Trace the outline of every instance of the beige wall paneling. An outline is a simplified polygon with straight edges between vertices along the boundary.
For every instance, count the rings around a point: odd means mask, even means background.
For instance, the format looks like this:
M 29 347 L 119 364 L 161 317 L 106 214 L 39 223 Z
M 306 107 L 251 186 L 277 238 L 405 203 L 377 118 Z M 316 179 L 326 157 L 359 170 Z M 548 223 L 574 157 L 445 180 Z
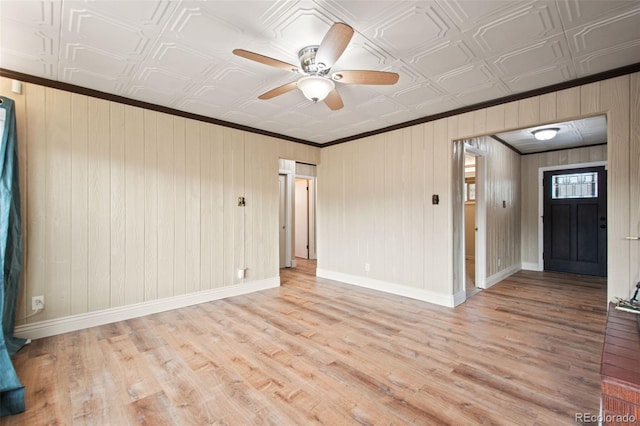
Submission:
M 45 214 L 48 231 L 45 237 L 47 286 L 45 292 L 45 300 L 53 302 L 48 305 L 47 317 L 58 317 L 70 314 L 71 253 L 71 157 L 70 153 L 71 137 L 71 97 L 69 93 L 47 88 L 45 101 L 47 114 L 50 118 L 46 123 L 46 152 L 47 162 L 45 172 Z M 108 290 L 108 281 L 106 285 Z
M 245 192 L 247 199 L 247 205 L 245 209 L 245 253 L 247 272 L 247 280 L 251 281 L 279 276 L 278 221 L 279 196 L 278 179 L 278 159 L 277 152 L 272 149 L 255 134 L 245 133 Z
M 326 268 L 335 271 L 344 272 L 342 261 L 342 250 L 349 250 L 353 247 L 343 244 L 344 233 L 340 222 L 341 212 L 346 212 L 344 204 L 344 189 L 343 162 L 345 149 L 349 144 L 340 144 L 321 151 L 321 163 L 318 168 L 318 197 L 324 199 L 323 203 L 318 204 L 319 237 L 318 242 L 318 269 Z
M 404 181 L 403 164 L 408 159 L 405 154 L 401 131 L 385 133 L 385 161 L 383 170 L 385 175 L 384 188 L 384 240 L 387 253 L 383 281 L 390 282 L 398 282 L 407 283 L 403 280 L 402 257 L 406 255 L 404 248 L 407 244 L 406 236 L 403 231 L 403 216 L 405 192 L 407 188 Z M 348 195 L 346 199 L 352 199 Z M 353 217 L 352 214 L 346 217 Z
M 145 202 L 144 233 L 145 237 L 144 288 L 144 301 L 156 300 L 158 292 L 158 160 L 157 137 L 157 119 L 158 115 L 155 111 L 144 110 L 144 161 L 145 181 L 144 186 Z
M 125 151 L 124 155 L 125 173 L 125 273 L 125 305 L 143 302 L 145 298 L 144 288 L 145 276 L 145 149 L 144 126 L 144 113 L 142 109 L 130 106 L 125 106 L 124 115 L 124 137 Z
M 457 116 L 458 124 L 455 130 L 456 133 L 453 139 L 457 139 L 470 137 L 476 134 L 474 129 L 475 125 L 475 111 L 464 113 Z
M 273 143 L 277 148 L 279 158 L 284 159 L 288 159 L 301 162 L 318 165 L 320 162 L 320 149 L 316 147 L 304 144 L 297 143 L 279 139 L 268 137 L 261 137 L 264 144 L 265 143 Z
M 510 102 L 504 105 L 505 106 L 504 115 L 505 113 L 504 120 L 505 128 L 500 130 L 512 130 L 521 127 L 519 124 L 519 101 L 513 101 L 515 102 Z
M 486 109 L 487 112 L 486 117 L 487 122 L 486 125 L 486 132 L 495 132 L 500 131 L 506 128 L 505 123 L 505 104 L 500 104 Z
M 640 73 L 630 75 L 630 115 L 631 119 L 630 124 L 630 194 L 629 200 L 630 216 L 630 236 L 640 236 Z M 640 282 L 640 241 L 630 241 L 630 257 L 629 261 L 630 269 L 630 294 L 633 289 L 635 283 Z
M 549 123 L 555 121 L 557 116 L 556 111 L 557 103 L 556 92 L 552 92 L 540 96 L 539 109 L 539 123 Z
M 319 149 L 173 116 L 31 84 L 24 84 L 25 93 L 17 104 L 21 177 L 26 249 L 18 316 L 19 324 L 24 324 L 32 296 L 45 295 L 47 309 L 26 321 L 32 323 L 210 289 L 241 282 L 236 277 L 236 268 L 246 266 L 253 270 L 246 281 L 277 277 L 276 245 L 277 227 L 269 229 L 268 222 L 277 219 L 277 185 L 268 178 L 277 175 L 277 158 L 281 150 L 290 152 L 294 160 L 319 163 Z M 247 190 L 255 202 L 249 224 L 253 235 L 245 234 L 244 210 L 237 206 L 237 197 L 245 194 L 245 176 L 252 184 Z M 0 87 L 3 96 L 10 91 L 11 81 L 2 77 Z M 251 141 L 251 156 L 245 152 L 245 137 Z M 244 265 L 247 255 L 254 266 Z M 233 264 L 225 265 L 225 255 Z
M 110 272 L 110 291 L 111 295 L 109 307 L 122 306 L 126 303 L 126 290 L 125 286 L 126 274 L 126 250 L 125 246 L 126 236 L 125 222 L 126 218 L 125 207 L 126 198 L 125 155 L 125 105 L 111 102 L 110 107 L 110 156 L 109 160 L 110 168 Z
M 435 223 L 434 216 L 436 206 L 432 205 L 431 197 L 435 192 L 435 188 L 433 168 L 435 144 L 435 126 L 433 122 L 422 124 L 422 135 L 424 142 L 424 191 L 425 195 L 423 215 L 424 216 L 423 251 L 424 276 L 422 284 L 422 288 L 428 290 L 434 287 L 434 280 L 433 273 L 437 268 L 435 261 L 436 253 L 440 249 L 433 243 L 437 224 Z
M 452 163 L 452 138 L 449 131 L 449 122 L 455 122 L 455 118 L 438 120 L 434 124 L 434 142 L 433 158 L 430 164 L 433 175 L 434 194 L 438 194 L 440 201 L 438 205 L 429 205 L 433 212 L 433 242 L 435 250 L 433 254 L 433 262 L 434 268 L 431 275 L 433 282 L 432 291 L 445 294 L 453 294 L 452 236 L 451 238 L 452 216 L 451 183 Z M 455 134 L 455 139 L 460 135 Z
M 580 87 L 581 94 L 580 98 L 581 102 L 581 114 L 586 116 L 592 114 L 596 113 L 601 112 L 600 103 L 600 82 L 594 82 L 596 83 L 587 84 Z
M 186 186 L 185 207 L 186 231 L 185 246 L 186 263 L 185 290 L 187 294 L 206 289 L 201 284 L 201 238 L 202 232 L 201 223 L 202 219 L 201 214 L 201 182 L 205 181 L 201 173 L 201 146 L 200 123 L 193 120 L 186 120 L 185 129 L 185 142 Z
M 426 177 L 427 171 L 425 153 L 425 139 L 424 134 L 425 126 L 421 125 L 408 128 L 404 131 L 411 145 L 409 170 L 410 174 L 408 182 L 410 206 L 407 219 L 410 243 L 408 250 L 410 256 L 406 256 L 404 260 L 404 268 L 410 273 L 407 277 L 409 285 L 425 289 L 425 271 L 424 256 L 427 243 L 424 239 L 427 201 L 426 184 Z
M 203 161 L 201 165 L 204 180 L 201 184 L 203 193 L 203 204 L 207 205 L 208 213 L 202 212 L 202 223 L 208 223 L 208 228 L 203 233 L 201 239 L 203 249 L 201 265 L 204 271 L 208 269 L 209 273 L 204 282 L 206 289 L 220 288 L 227 284 L 233 284 L 233 280 L 227 282 L 228 273 L 225 275 L 226 270 L 235 270 L 235 265 L 224 265 L 229 259 L 233 260 L 233 255 L 227 257 L 228 253 L 233 249 L 232 240 L 227 237 L 229 227 L 234 225 L 226 218 L 226 209 L 231 201 L 233 207 L 237 206 L 237 198 L 229 201 L 225 186 L 227 169 L 234 166 L 225 164 L 225 129 L 219 126 L 212 126 L 202 122 L 204 140 L 203 138 L 201 148 L 203 155 Z M 205 276 L 203 271 L 203 281 Z
M 557 120 L 564 120 L 579 117 L 581 112 L 581 91 L 580 87 L 574 87 L 556 92 L 557 100 Z
M 31 297 L 45 294 L 46 278 L 46 258 L 45 237 L 46 233 L 45 214 L 45 171 L 47 162 L 46 153 L 46 130 L 44 117 L 46 116 L 45 107 L 45 88 L 41 86 L 27 85 L 25 89 L 28 96 L 26 103 L 26 111 L 27 117 L 35 117 L 28 122 L 26 147 L 27 155 L 27 208 L 26 215 L 27 229 L 25 259 L 26 287 L 23 291 L 25 295 L 25 315 L 31 312 Z M 38 321 L 46 319 L 46 311 L 33 316 L 32 320 Z M 17 121 L 21 121 L 18 116 Z
M 630 266 L 630 241 L 624 239 L 630 232 L 629 220 L 630 190 L 637 192 L 640 188 L 630 186 L 630 164 L 629 115 L 630 76 L 624 76 L 601 82 L 601 106 L 603 110 L 608 112 L 607 128 L 608 140 L 608 150 L 607 154 L 608 162 L 608 252 L 609 256 L 608 269 L 608 294 L 610 298 L 613 296 L 628 297 L 631 286 Z M 638 259 L 633 259 L 636 264 Z
M 110 112 L 109 103 L 98 99 L 88 98 L 88 124 L 90 129 L 88 146 L 89 194 L 88 200 L 89 248 L 88 311 L 104 309 L 109 307 L 111 297 L 110 286 L 110 236 L 110 221 L 111 217 L 110 206 L 111 199 L 110 194 Z M 52 315 L 50 310 L 48 318 L 56 318 L 64 315 Z M 56 193 L 61 190 L 57 187 Z M 47 310 L 52 305 L 48 304 Z M 51 117 L 47 115 L 47 121 Z
M 244 217 L 245 207 L 238 207 L 238 197 L 245 196 L 244 189 L 244 156 L 245 152 L 244 135 L 227 128 L 223 128 L 223 167 L 224 171 L 223 180 L 224 195 L 223 232 L 223 256 L 224 260 L 223 267 L 223 278 L 222 285 L 236 284 L 245 281 L 237 277 L 237 268 L 245 268 L 244 247 Z
M 364 183 L 367 190 L 364 194 L 365 199 L 369 200 L 362 214 L 365 217 L 369 216 L 370 220 L 367 225 L 365 240 L 370 264 L 370 277 L 383 281 L 386 271 L 386 259 L 388 247 L 384 244 L 380 244 L 377 236 L 385 235 L 388 224 L 386 220 L 384 209 L 380 207 L 385 197 L 385 185 L 386 173 L 384 169 L 385 161 L 385 138 L 383 134 L 362 140 L 359 159 L 360 168 L 362 175 L 367 177 Z M 364 265 L 359 265 L 361 271 Z M 368 157 L 368 162 L 363 160 Z M 363 156 L 367 152 L 367 157 Z
M 158 298 L 165 298 L 173 295 L 175 260 L 175 179 L 174 156 L 174 133 L 172 117 L 166 114 L 157 113 L 157 144 L 158 212 Z
M 487 130 L 487 109 L 482 109 L 474 111 L 474 134 L 476 135 L 485 134 Z
M 181 117 L 173 117 L 174 159 L 175 206 L 174 227 L 174 253 L 175 257 L 173 287 L 172 295 L 176 296 L 181 295 L 186 293 L 186 270 L 187 266 L 186 253 L 186 187 L 187 183 L 186 166 L 186 119 Z
M 521 248 L 523 268 L 537 270 L 539 261 L 538 257 L 538 240 L 539 218 L 540 214 L 539 209 L 539 191 L 538 168 L 545 166 L 541 160 L 545 157 L 541 154 L 536 154 L 532 155 L 526 155 L 521 157 L 521 187 L 522 207 Z
M 541 123 L 540 116 L 540 99 L 539 95 L 534 97 L 528 98 L 518 101 L 518 127 L 525 127 L 530 126 Z
M 88 97 L 72 93 L 71 98 L 71 123 L 73 123 L 71 137 L 71 241 L 71 287 L 70 291 L 71 305 L 71 315 L 86 312 L 88 305 L 88 250 L 89 246 L 88 237 L 88 178 L 89 174 L 88 165 L 88 141 L 89 137 L 88 112 Z
M 214 234 L 215 225 L 222 224 L 222 184 L 221 180 L 222 152 L 222 129 L 215 126 L 210 126 L 201 122 L 197 124 L 199 131 L 198 142 L 200 177 L 200 234 L 198 239 L 200 243 L 200 290 L 212 289 L 222 284 L 222 250 L 223 244 L 221 227 L 218 234 Z M 217 255 L 214 259 L 214 246 Z

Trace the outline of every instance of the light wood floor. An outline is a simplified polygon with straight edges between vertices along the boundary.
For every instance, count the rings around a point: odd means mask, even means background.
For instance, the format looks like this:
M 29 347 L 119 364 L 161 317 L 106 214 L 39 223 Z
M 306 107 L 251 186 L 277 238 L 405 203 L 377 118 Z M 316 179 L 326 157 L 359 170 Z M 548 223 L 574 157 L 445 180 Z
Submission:
M 137 424 L 159 425 L 254 424 L 296 425 L 301 424 L 500 424 L 547 425 L 574 424 L 574 413 L 599 413 L 599 367 L 605 322 L 606 290 L 602 279 L 551 273 L 522 272 L 478 294 L 459 307 L 450 309 L 322 279 L 293 270 L 282 270 L 282 287 L 35 341 L 15 355 L 16 368 L 26 391 L 27 412 L 1 420 L 0 425 Z

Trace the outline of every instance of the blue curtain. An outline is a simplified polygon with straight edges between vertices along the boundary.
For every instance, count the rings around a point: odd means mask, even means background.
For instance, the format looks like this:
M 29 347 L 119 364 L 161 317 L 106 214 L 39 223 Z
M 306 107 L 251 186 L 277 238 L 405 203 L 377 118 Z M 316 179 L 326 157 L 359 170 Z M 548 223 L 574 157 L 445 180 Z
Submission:
M 0 416 L 19 413 L 25 410 L 24 397 L 24 390 L 19 381 L 10 357 L 25 344 L 25 340 L 17 338 L 13 335 L 16 303 L 19 290 L 19 283 L 22 260 L 22 240 L 18 167 L 17 140 L 14 101 L 5 97 L 0 97 L 0 133 L 1 137 L 0 154 L 0 319 L 2 323 L 2 333 L 0 333 Z

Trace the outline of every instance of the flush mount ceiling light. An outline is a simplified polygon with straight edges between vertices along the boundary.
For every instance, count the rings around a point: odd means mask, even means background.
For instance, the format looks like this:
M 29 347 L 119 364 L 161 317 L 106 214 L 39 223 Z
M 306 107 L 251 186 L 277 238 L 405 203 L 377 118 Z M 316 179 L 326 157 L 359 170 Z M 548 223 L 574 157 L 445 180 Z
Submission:
M 537 140 L 545 141 L 554 138 L 560 129 L 558 128 L 542 128 L 544 129 L 540 129 L 533 131 L 532 132 L 532 133 Z
M 297 83 L 297 86 L 303 93 L 306 98 L 314 102 L 323 101 L 335 87 L 334 82 L 330 79 L 318 76 L 309 76 L 301 78 Z

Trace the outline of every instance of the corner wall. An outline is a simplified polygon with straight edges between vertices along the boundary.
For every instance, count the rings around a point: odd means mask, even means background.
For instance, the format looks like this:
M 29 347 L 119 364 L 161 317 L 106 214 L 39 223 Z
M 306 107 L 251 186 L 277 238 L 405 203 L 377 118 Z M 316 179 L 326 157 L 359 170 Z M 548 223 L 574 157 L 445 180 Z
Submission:
M 607 113 L 608 123 L 608 200 L 609 222 L 608 250 L 610 254 L 608 265 L 608 297 L 629 297 L 632 287 L 640 278 L 640 243 L 624 239 L 640 233 L 640 73 L 628 75 L 520 100 L 322 149 L 318 177 L 318 275 L 453 306 L 452 189 L 452 141 L 537 125 Z M 510 231 L 487 236 L 487 241 L 493 239 L 496 249 L 487 260 L 487 274 L 496 276 L 519 269 L 522 261 L 519 251 L 531 252 L 521 247 L 521 225 L 518 220 Z M 487 216 L 487 229 L 501 230 L 500 216 Z M 441 202 L 436 206 L 430 204 L 432 194 L 439 194 Z M 516 260 L 498 265 L 497 258 Z
M 278 157 L 318 164 L 320 149 L 259 135 L 31 84 L 23 84 L 23 96 L 10 93 L 10 79 L 0 78 L 0 93 L 15 100 L 19 143 L 19 159 L 25 250 L 22 285 L 17 313 L 18 325 L 57 321 L 83 314 L 142 309 L 153 301 L 179 299 L 184 303 L 197 303 L 199 293 L 210 300 L 220 294 L 241 293 L 279 284 L 278 253 Z M 46 310 L 24 321 L 24 317 L 29 314 L 31 297 L 44 294 Z M 246 278 L 238 278 L 237 268 L 248 268 Z M 246 207 L 238 207 L 239 196 L 246 197 Z

